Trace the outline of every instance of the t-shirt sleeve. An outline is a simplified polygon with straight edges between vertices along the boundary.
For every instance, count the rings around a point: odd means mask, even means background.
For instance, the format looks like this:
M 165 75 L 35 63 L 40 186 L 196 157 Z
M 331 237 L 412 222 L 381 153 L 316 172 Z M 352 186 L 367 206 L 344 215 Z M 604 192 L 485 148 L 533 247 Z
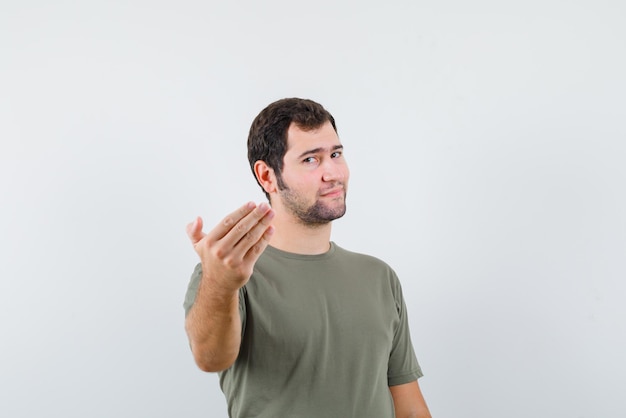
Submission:
M 388 385 L 393 386 L 411 382 L 423 376 L 423 374 L 416 357 L 411 340 L 406 305 L 404 300 L 400 283 L 394 273 L 393 275 L 392 288 L 399 319 L 398 324 L 394 332 L 393 344 L 390 354 L 388 369 Z
M 192 273 L 188 286 L 183 305 L 185 312 L 185 316 L 187 316 L 195 301 L 202 277 L 202 267 L 200 262 L 195 267 Z M 239 290 L 239 311 L 242 324 L 242 333 L 245 328 L 246 314 L 245 300 L 246 296 L 245 286 Z
M 185 316 L 188 314 L 195 301 L 199 286 L 202 275 L 202 270 L 201 265 L 199 262 L 195 267 L 192 273 L 188 286 L 183 305 L 185 312 Z

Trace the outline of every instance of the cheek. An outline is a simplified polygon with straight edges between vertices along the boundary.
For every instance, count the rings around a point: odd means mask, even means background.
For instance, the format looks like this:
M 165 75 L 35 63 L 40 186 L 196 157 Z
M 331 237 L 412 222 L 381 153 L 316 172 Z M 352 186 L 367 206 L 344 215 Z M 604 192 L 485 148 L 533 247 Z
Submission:
M 295 175 L 291 173 L 283 176 L 283 180 L 288 187 L 293 190 L 303 191 L 307 189 L 312 183 L 313 176 L 307 173 L 298 173 Z
M 350 171 L 347 165 L 346 166 L 345 164 L 343 173 L 344 181 L 347 183 L 349 179 L 350 175 Z

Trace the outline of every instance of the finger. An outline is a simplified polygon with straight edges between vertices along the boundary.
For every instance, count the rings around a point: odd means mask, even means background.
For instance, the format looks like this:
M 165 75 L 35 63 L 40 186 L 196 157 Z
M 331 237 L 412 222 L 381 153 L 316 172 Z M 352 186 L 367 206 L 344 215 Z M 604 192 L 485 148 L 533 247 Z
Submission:
M 262 235 L 256 243 L 250 247 L 244 257 L 244 262 L 248 263 L 255 263 L 260 256 L 268 245 L 275 230 L 273 225 L 269 225 L 264 231 Z
M 197 217 L 194 221 L 190 223 L 186 226 L 186 230 L 187 234 L 191 241 L 194 245 L 204 238 L 205 234 L 202 232 L 203 222 L 201 217 Z
M 223 237 L 221 241 L 225 248 L 232 248 L 236 246 L 243 237 L 250 233 L 257 224 L 263 220 L 266 216 L 270 216 L 270 220 L 275 214 L 267 203 L 262 203 L 233 226 L 229 232 Z M 247 250 L 241 253 L 242 258 Z M 269 225 L 269 221 L 265 221 L 265 225 Z
M 272 220 L 273 220 L 275 213 L 271 208 L 259 221 L 250 228 L 248 232 L 243 235 L 240 240 L 236 243 L 235 248 L 241 255 L 243 257 L 248 252 L 250 248 L 258 242 L 262 237 L 270 226 Z
M 255 202 L 249 202 L 244 205 L 228 215 L 223 219 L 221 223 L 214 227 L 208 234 L 211 241 L 217 241 L 221 239 L 230 232 L 233 227 L 238 224 L 238 222 L 253 211 L 256 207 Z

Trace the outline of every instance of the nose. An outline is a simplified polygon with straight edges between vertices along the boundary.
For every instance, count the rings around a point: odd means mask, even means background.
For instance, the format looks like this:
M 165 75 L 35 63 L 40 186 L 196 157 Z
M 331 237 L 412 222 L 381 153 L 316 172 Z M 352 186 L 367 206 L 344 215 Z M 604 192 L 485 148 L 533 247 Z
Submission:
M 325 162 L 323 168 L 323 173 L 322 180 L 328 182 L 335 182 L 333 181 L 341 182 L 345 181 L 347 173 L 347 165 L 331 159 Z

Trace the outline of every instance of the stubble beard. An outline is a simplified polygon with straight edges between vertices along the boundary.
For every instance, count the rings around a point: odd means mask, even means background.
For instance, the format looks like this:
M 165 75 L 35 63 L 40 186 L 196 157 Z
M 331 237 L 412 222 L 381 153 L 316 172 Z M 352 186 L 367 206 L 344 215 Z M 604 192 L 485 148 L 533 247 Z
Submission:
M 284 187 L 280 189 L 279 193 L 286 208 L 293 213 L 298 220 L 304 225 L 312 227 L 319 227 L 325 225 L 334 220 L 342 217 L 346 211 L 346 193 L 345 188 L 342 197 L 336 199 L 341 199 L 341 204 L 338 203 L 334 206 L 329 206 L 322 201 L 318 195 L 315 201 L 312 205 L 307 205 L 299 194 L 283 184 Z

